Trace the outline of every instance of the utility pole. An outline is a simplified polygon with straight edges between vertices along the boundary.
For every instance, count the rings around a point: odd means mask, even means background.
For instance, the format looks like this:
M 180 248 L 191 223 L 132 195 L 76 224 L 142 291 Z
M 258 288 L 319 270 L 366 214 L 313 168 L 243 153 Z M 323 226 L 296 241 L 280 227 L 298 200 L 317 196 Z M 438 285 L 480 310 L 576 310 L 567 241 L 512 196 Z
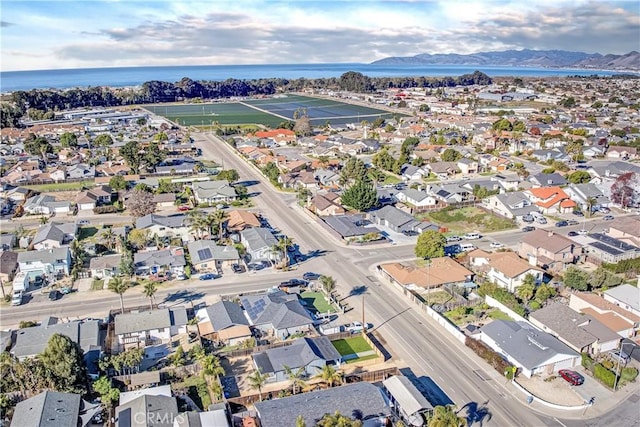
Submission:
M 365 293 L 363 293 L 362 296 L 362 323 L 363 333 L 366 333 L 365 313 Z
M 427 275 L 426 279 L 427 289 L 427 304 L 429 308 L 430 306 L 430 271 L 431 259 L 427 259 L 426 262 L 426 269 Z

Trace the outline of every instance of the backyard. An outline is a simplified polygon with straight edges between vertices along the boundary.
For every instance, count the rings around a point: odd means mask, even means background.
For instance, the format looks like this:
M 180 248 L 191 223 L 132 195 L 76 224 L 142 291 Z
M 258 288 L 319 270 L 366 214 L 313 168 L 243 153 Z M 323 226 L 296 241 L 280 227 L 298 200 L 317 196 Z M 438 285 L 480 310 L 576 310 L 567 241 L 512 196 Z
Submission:
M 349 364 L 366 360 L 378 358 L 378 356 L 367 342 L 362 336 L 355 336 L 353 337 L 332 341 L 333 345 L 343 358 L 347 364 Z M 367 353 L 359 357 L 356 355 L 359 353 Z
M 512 220 L 500 217 L 492 213 L 476 207 L 469 207 L 459 208 L 449 207 L 442 210 L 418 215 L 418 219 L 427 219 L 449 229 L 451 231 L 456 233 L 477 232 L 481 233 L 505 230 L 515 228 L 517 224 Z
M 317 313 L 333 313 L 337 312 L 336 308 L 328 302 L 326 298 L 323 293 L 319 292 L 304 292 L 300 294 L 300 295 L 305 305 Z

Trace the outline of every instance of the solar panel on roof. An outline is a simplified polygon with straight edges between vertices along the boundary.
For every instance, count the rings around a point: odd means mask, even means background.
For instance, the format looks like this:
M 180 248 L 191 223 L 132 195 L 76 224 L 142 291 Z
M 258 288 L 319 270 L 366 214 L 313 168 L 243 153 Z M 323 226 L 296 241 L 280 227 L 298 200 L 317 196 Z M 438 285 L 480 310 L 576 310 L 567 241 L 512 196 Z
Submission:
M 210 248 L 204 248 L 206 249 L 201 249 L 197 251 L 198 256 L 200 260 L 212 259 L 212 254 Z

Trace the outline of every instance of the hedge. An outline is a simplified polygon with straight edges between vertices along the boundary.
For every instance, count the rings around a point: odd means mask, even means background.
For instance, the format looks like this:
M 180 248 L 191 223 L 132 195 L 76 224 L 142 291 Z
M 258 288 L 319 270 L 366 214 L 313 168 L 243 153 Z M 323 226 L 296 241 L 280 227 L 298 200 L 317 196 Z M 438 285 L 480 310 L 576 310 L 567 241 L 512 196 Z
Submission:
M 620 378 L 625 381 L 630 382 L 634 381 L 638 375 L 638 369 L 634 367 L 626 367 L 622 369 L 621 373 Z
M 615 373 L 606 368 L 599 363 L 595 365 L 593 373 L 594 373 L 594 377 L 601 381 L 605 385 L 613 389 L 615 382 L 616 377 Z
M 511 364 L 502 358 L 502 356 L 497 353 L 481 341 L 466 336 L 465 342 L 466 346 L 472 349 L 473 351 L 487 362 L 503 376 L 511 368 Z

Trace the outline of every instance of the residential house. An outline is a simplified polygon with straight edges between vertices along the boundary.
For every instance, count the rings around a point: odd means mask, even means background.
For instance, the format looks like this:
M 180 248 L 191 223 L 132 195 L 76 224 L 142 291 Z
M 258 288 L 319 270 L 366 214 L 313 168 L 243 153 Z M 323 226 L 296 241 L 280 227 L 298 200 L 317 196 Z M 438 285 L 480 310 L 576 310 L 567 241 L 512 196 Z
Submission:
M 114 191 L 109 186 L 101 185 L 85 191 L 81 191 L 76 197 L 76 203 L 79 210 L 91 210 L 97 206 L 111 204 Z
M 231 346 L 240 344 L 253 337 L 250 327 L 250 323 L 240 305 L 232 301 L 223 300 L 204 308 L 200 309 L 195 313 L 198 320 L 198 329 L 201 336 L 223 344 Z
M 377 224 L 382 225 L 389 228 L 395 232 L 414 231 L 421 233 L 427 230 L 434 230 L 438 232 L 439 228 L 437 225 L 417 220 L 410 214 L 403 211 L 395 207 L 387 205 L 379 209 L 369 212 L 368 215 L 371 222 Z
M 273 250 L 274 246 L 277 245 L 278 241 L 268 229 L 260 227 L 251 228 L 241 231 L 240 235 L 241 239 L 240 242 L 245 246 L 247 257 L 251 262 L 265 261 L 278 262 L 282 261 L 282 253 Z
M 609 228 L 608 235 L 619 240 L 629 244 L 640 245 L 640 218 L 631 216 L 619 217 L 609 223 Z
M 624 284 L 614 288 L 606 290 L 603 294 L 604 299 L 640 317 L 640 288 L 628 284 Z
M 602 207 L 607 207 L 611 206 L 611 201 L 598 186 L 592 183 L 584 183 L 582 184 L 571 184 L 566 188 L 564 190 L 578 206 L 583 212 L 588 212 L 590 208 L 592 209 Z
M 566 178 L 559 174 L 554 172 L 555 173 L 540 173 L 532 176 L 528 179 L 533 185 L 538 187 L 559 186 L 564 186 L 568 184 Z
M 328 187 L 337 187 L 339 183 L 340 179 L 340 175 L 329 169 L 317 169 L 314 176 L 316 180 L 321 186 Z
M 614 145 L 608 147 L 606 154 L 607 159 L 616 160 L 632 160 L 637 158 L 638 156 L 637 148 L 633 147 L 623 146 L 612 146 Z
M 347 215 L 336 215 L 323 217 L 324 223 L 332 229 L 341 239 L 357 238 L 372 233 L 380 233 L 379 229 L 375 227 L 365 227 L 363 224 L 364 220 L 363 215 L 355 214 L 351 214 Z
M 491 196 L 483 200 L 483 205 L 488 209 L 497 214 L 507 218 L 520 220 L 533 212 L 539 212 L 537 206 L 533 205 L 527 196 L 522 192 L 510 192 Z
M 477 173 L 479 169 L 478 166 L 478 162 L 467 158 L 462 158 L 457 161 L 456 165 L 463 175 L 468 175 Z
M 517 191 L 520 187 L 521 179 L 517 173 L 501 173 L 491 177 L 491 180 L 497 181 L 505 191 Z
M 153 250 L 134 253 L 134 266 L 135 274 L 140 276 L 153 275 L 163 273 L 168 273 L 172 275 L 177 275 L 184 274 L 184 269 L 186 262 L 184 255 L 184 251 L 182 247 L 176 248 L 169 248 L 161 250 Z
M 424 177 L 429 175 L 428 171 L 420 167 L 414 166 L 410 164 L 405 164 L 401 166 L 400 174 L 403 180 L 407 181 L 411 181 L 420 180 Z
M 0 198 L 9 200 L 15 204 L 19 204 L 25 201 L 31 191 L 27 188 L 24 187 L 12 186 L 8 184 L 2 184 L 0 187 Z
M 14 410 L 10 426 L 15 427 L 58 427 L 62 426 L 85 427 L 90 426 L 93 417 L 101 412 L 102 408 L 100 403 L 90 403 L 82 398 L 80 394 L 59 392 L 47 390 L 37 395 L 17 403 Z
M 589 315 L 578 313 L 564 304 L 553 302 L 541 309 L 530 313 L 529 320 L 533 325 L 553 335 L 579 353 L 587 353 L 591 355 L 597 355 L 617 348 L 621 338 L 620 336 Z
M 564 152 L 557 148 L 550 149 L 537 149 L 532 152 L 531 156 L 535 157 L 539 161 L 558 160 L 556 161 L 566 162 L 571 160 L 569 156 L 567 156 Z
M 226 224 L 226 229 L 232 232 L 239 232 L 247 228 L 260 227 L 261 223 L 257 215 L 251 212 L 242 210 L 233 210 L 228 213 L 228 218 Z
M 85 321 L 73 321 L 60 323 L 54 318 L 49 318 L 38 326 L 18 329 L 15 344 L 11 350 L 11 354 L 20 360 L 37 356 L 45 350 L 51 337 L 56 334 L 67 336 L 73 342 L 79 345 L 86 354 L 95 349 L 102 349 L 103 343 L 99 329 L 99 323 L 97 320 Z
M 3 233 L 5 234 L 0 234 L 0 251 L 7 251 L 13 249 L 16 245 L 17 241 L 16 240 L 16 234 L 12 233 Z
M 192 185 L 194 196 L 198 204 L 204 204 L 215 205 L 221 203 L 227 203 L 236 200 L 237 196 L 235 189 L 225 180 L 219 180 L 215 181 L 206 181 L 194 182 Z
M 148 311 L 119 314 L 115 316 L 114 332 L 121 351 L 131 348 L 146 347 L 152 346 L 145 350 L 145 358 L 157 358 L 166 356 L 170 351 L 167 345 L 174 337 L 187 333 L 187 313 L 184 306 L 165 308 Z
M 91 179 L 95 178 L 95 167 L 84 163 L 80 163 L 68 166 L 66 169 L 66 178 L 71 180 L 76 179 L 76 180 L 85 179 Z
M 175 206 L 176 202 L 176 193 L 162 193 L 160 194 L 155 194 L 153 199 L 153 203 L 155 203 L 157 207 L 162 208 L 170 208 Z
M 279 290 L 261 294 L 253 295 L 246 295 L 241 297 L 241 303 L 246 315 L 252 326 L 266 334 L 284 339 L 292 335 L 309 331 L 313 329 L 313 320 L 310 315 L 300 302 L 297 295 L 293 294 L 288 294 Z
M 91 273 L 91 277 L 101 279 L 105 278 L 116 277 L 119 273 L 119 268 L 122 258 L 122 254 L 112 254 L 110 255 L 106 255 L 90 258 L 89 267 Z
M 640 330 L 640 315 L 637 315 L 605 299 L 601 296 L 593 293 L 581 292 L 570 294 L 569 307 L 578 312 L 590 315 L 613 331 L 624 338 L 634 338 Z
M 626 173 L 633 172 L 640 173 L 640 166 L 629 162 L 621 161 L 593 161 L 589 163 L 589 169 L 586 171 L 599 182 L 595 183 L 600 183 L 606 181 L 612 181 L 616 178 Z
M 77 230 L 78 226 L 74 223 L 49 223 L 39 228 L 32 242 L 33 248 L 36 250 L 40 250 L 52 248 L 57 248 L 68 244 L 76 238 Z
M 217 272 L 226 267 L 230 268 L 232 264 L 238 263 L 240 259 L 237 249 L 231 245 L 223 246 L 217 245 L 215 241 L 207 240 L 197 240 L 192 242 L 188 243 L 187 247 L 191 258 L 191 263 L 195 270 L 199 272 L 208 271 L 212 271 Z
M 429 265 L 425 267 L 420 267 L 398 263 L 382 264 L 377 267 L 379 272 L 391 282 L 412 289 L 424 288 L 429 289 L 440 287 L 446 285 L 457 285 L 473 281 L 473 273 L 450 257 L 440 257 L 431 259 Z
M 0 286 L 2 286 L 6 283 L 11 283 L 13 279 L 18 268 L 18 264 L 17 260 L 18 256 L 18 252 L 10 251 L 11 250 L 0 251 Z
M 429 419 L 433 412 L 433 406 L 427 399 L 421 391 L 413 384 L 409 378 L 402 375 L 395 375 L 383 380 L 382 387 L 385 392 L 395 415 L 407 425 L 413 425 L 412 421 L 419 419 Z
M 435 207 L 438 202 L 435 197 L 427 193 L 428 192 L 409 188 L 398 192 L 395 197 L 396 197 L 398 201 L 409 204 L 416 207 Z
M 532 188 L 524 192 L 524 193 L 540 210 L 543 214 L 569 213 L 573 211 L 577 206 L 576 202 L 570 199 L 569 195 L 566 193 L 560 187 L 554 186 L 552 187 L 544 187 Z
M 174 427 L 175 423 L 181 418 L 177 405 L 176 398 L 170 396 L 145 394 L 118 406 L 115 411 L 115 423 L 116 427 Z
M 521 239 L 518 249 L 518 255 L 527 260 L 531 265 L 535 265 L 552 272 L 557 273 L 564 271 L 568 266 L 574 264 L 580 257 L 582 253 L 582 247 L 574 241 L 564 236 L 549 230 L 537 229 L 532 232 L 526 233 Z
M 427 192 L 432 195 L 437 199 L 448 204 L 456 204 L 474 200 L 473 192 L 461 185 L 457 184 L 441 184 L 434 186 L 428 186 Z
M 293 341 L 291 345 L 269 349 L 252 355 L 253 362 L 255 366 L 262 374 L 267 376 L 267 382 L 279 382 L 289 380 L 287 369 L 297 371 L 301 369 L 303 378 L 310 378 L 322 371 L 325 366 L 330 365 L 339 366 L 341 362 L 341 356 L 327 336 L 321 336 L 312 338 L 300 338 Z
M 167 175 L 171 175 L 192 174 L 196 172 L 196 164 L 194 160 L 189 158 L 180 158 L 178 159 L 173 159 L 164 161 L 155 168 L 155 172 L 158 174 Z
M 39 195 L 33 196 L 26 200 L 23 206 L 25 213 L 35 215 L 50 215 L 54 213 L 69 213 L 71 210 L 71 201 L 57 201 L 53 196 L 42 194 Z
M 306 393 L 302 393 L 287 397 L 256 402 L 254 406 L 262 427 L 271 427 L 292 426 L 296 425 L 297 420 L 300 416 L 308 426 L 314 425 L 326 414 L 331 414 L 338 412 L 349 417 L 353 414 L 358 414 L 358 418 L 362 419 L 367 427 L 382 427 L 391 423 L 392 417 L 388 401 L 381 388 L 367 382 L 359 382 Z
M 580 364 L 580 355 L 575 351 L 552 335 L 537 329 L 525 322 L 518 322 L 502 320 L 494 320 L 480 329 L 479 339 L 515 366 L 519 368 L 525 377 L 530 378 L 535 375 L 552 375 L 562 369 L 570 369 Z
M 340 197 L 334 193 L 328 193 L 326 194 L 319 194 L 315 195 L 311 201 L 310 210 L 319 216 L 324 217 L 324 216 L 341 215 L 345 214 L 346 210 L 341 206 L 340 201 Z
M 141 217 L 136 220 L 136 229 L 148 230 L 150 236 L 157 235 L 160 237 L 179 238 L 184 242 L 190 241 L 191 235 L 190 218 L 184 214 L 177 214 L 165 216 L 156 214 L 148 214 L 148 215 Z
M 534 279 L 535 283 L 541 283 L 544 275 L 544 271 L 530 264 L 513 252 L 504 252 L 488 253 L 479 249 L 470 252 L 469 255 L 471 266 L 480 267 L 480 270 L 486 272 L 487 278 L 492 282 L 506 289 L 510 292 L 515 292 L 516 289 L 523 284 L 528 275 L 532 275 Z
M 484 169 L 487 169 L 492 172 L 503 172 L 507 170 L 508 168 L 512 163 L 511 161 L 506 159 L 497 157 L 493 157 L 488 163 L 486 168 Z
M 69 275 L 72 262 L 71 253 L 68 246 L 62 246 L 58 248 L 52 248 L 36 251 L 19 252 L 17 261 L 21 272 L 28 273 L 31 277 L 38 276 L 46 276 L 52 283 L 57 277 Z
M 447 179 L 451 176 L 459 172 L 459 169 L 456 162 L 449 162 L 441 161 L 436 163 L 430 163 L 424 166 L 429 171 L 441 179 Z
M 584 245 L 587 258 L 591 261 L 598 264 L 603 262 L 610 263 L 617 263 L 621 261 L 640 257 L 640 247 L 627 243 L 624 241 L 602 233 L 594 233 L 587 236 L 581 236 L 582 240 L 586 242 Z

